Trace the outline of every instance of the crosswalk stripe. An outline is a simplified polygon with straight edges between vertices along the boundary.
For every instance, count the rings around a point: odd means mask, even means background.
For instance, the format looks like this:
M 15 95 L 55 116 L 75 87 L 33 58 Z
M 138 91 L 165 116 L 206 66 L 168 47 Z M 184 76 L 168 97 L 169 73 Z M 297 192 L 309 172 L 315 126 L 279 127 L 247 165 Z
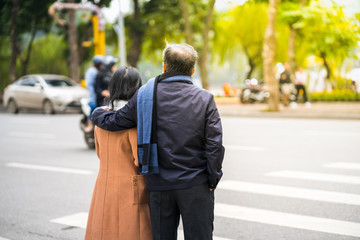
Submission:
M 65 216 L 51 220 L 50 222 L 56 223 L 64 225 L 82 228 L 86 229 L 88 214 L 87 212 L 81 212 L 79 213 L 74 214 L 66 216 Z
M 308 131 L 304 131 L 305 136 L 306 135 L 313 136 L 329 136 L 336 137 L 334 136 L 341 137 L 351 137 L 360 136 L 360 133 L 347 131 L 348 132 L 342 131 L 326 131 L 310 130 L 306 130 Z
M 78 213 L 62 217 L 54 219 L 49 222 L 51 222 L 64 225 L 82 228 L 85 229 L 87 224 L 88 213 L 86 212 L 82 212 Z M 184 238 L 184 234 L 183 230 L 178 230 L 178 240 L 183 240 Z M 215 240 L 230 240 L 232 239 L 223 238 L 215 236 L 212 238 Z M 1 237 L 0 240 L 2 240 Z
M 88 175 L 86 174 L 90 174 L 94 173 L 88 170 L 74 169 L 69 168 L 55 167 L 43 165 L 26 164 L 22 163 L 11 162 L 6 164 L 7 167 L 19 168 L 35 170 L 48 171 L 55 172 L 70 173 L 79 174 L 83 174 Z
M 360 163 L 344 162 L 337 162 L 333 163 L 325 164 L 324 167 L 331 168 L 347 169 L 354 170 L 360 170 Z
M 299 215 L 274 211 L 251 208 L 233 205 L 224 204 L 220 203 L 216 203 L 215 208 L 215 215 L 217 216 L 247 221 L 294 228 L 298 229 L 302 229 L 315 231 L 356 237 L 360 237 L 360 225 L 359 223 L 344 221 L 309 216 Z
M 310 180 L 314 180 L 328 182 L 340 183 L 355 184 L 360 184 L 360 177 L 354 176 L 343 175 L 329 174 L 310 172 L 294 171 L 288 170 L 284 170 L 286 171 L 282 171 L 266 173 L 265 175 L 270 176 L 277 177 L 290 178 L 297 179 Z
M 225 148 L 228 149 L 234 150 L 249 151 L 265 151 L 265 148 L 264 147 L 252 146 L 246 146 L 230 145 L 226 145 Z
M 184 240 L 184 234 L 183 230 L 178 230 L 178 236 L 177 240 Z M 219 237 L 213 236 L 213 240 L 231 240 L 231 239 Z
M 9 239 L 1 237 L 0 236 L 0 240 L 9 240 Z
M 335 203 L 356 205 L 360 205 L 360 195 L 328 191 L 310 189 L 290 187 L 274 185 L 262 184 L 246 182 L 235 181 L 229 180 L 224 180 L 219 183 L 217 188 L 220 189 L 235 191 L 245 192 L 268 195 L 285 197 L 303 199 Z

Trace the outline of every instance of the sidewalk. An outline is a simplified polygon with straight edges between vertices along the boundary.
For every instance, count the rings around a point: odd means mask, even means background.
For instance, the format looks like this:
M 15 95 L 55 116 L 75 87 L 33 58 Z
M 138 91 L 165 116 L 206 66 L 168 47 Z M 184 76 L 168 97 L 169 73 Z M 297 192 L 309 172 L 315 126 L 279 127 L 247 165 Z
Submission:
M 277 112 L 267 112 L 268 104 L 261 104 L 257 103 L 253 104 L 241 104 L 238 99 L 234 98 L 215 98 L 215 99 L 220 115 L 225 116 L 254 117 L 284 118 L 309 118 L 332 119 L 339 119 L 360 120 L 360 102 L 318 102 L 312 103 L 311 108 L 306 108 L 304 103 L 298 103 L 296 108 L 284 107 L 281 103 L 279 106 L 281 111 Z

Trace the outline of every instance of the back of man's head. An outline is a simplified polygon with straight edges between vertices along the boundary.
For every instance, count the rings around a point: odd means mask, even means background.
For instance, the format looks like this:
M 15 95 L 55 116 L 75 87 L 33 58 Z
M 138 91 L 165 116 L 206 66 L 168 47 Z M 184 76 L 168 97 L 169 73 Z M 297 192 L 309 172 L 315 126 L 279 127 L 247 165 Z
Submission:
M 168 72 L 176 72 L 183 73 L 187 75 L 191 76 L 195 67 L 196 62 L 198 58 L 198 55 L 196 51 L 191 45 L 185 44 L 168 44 L 163 52 L 163 61 L 165 65 L 167 73 Z

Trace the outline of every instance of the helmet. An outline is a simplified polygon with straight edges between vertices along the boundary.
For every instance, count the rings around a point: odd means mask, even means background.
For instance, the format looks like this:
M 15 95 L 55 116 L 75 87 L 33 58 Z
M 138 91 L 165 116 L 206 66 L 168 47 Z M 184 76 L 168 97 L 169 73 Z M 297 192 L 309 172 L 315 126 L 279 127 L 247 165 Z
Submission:
M 115 64 L 118 60 L 119 59 L 112 57 L 114 56 L 109 55 L 105 57 L 104 60 L 104 64 L 107 65 L 111 65 L 111 66 Z
M 100 63 L 104 63 L 104 56 L 102 55 L 97 55 L 93 57 L 93 64 L 96 65 Z

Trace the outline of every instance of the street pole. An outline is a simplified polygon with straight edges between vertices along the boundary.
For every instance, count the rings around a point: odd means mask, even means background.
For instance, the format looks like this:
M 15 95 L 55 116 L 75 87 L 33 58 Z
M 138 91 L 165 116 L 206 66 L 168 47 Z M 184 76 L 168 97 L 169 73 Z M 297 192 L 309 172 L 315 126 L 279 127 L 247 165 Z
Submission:
M 121 0 L 119 0 L 119 12 L 118 23 L 119 27 L 118 36 L 119 46 L 119 50 L 120 66 L 126 66 L 126 52 L 125 41 L 124 24 L 123 13 L 122 11 Z

